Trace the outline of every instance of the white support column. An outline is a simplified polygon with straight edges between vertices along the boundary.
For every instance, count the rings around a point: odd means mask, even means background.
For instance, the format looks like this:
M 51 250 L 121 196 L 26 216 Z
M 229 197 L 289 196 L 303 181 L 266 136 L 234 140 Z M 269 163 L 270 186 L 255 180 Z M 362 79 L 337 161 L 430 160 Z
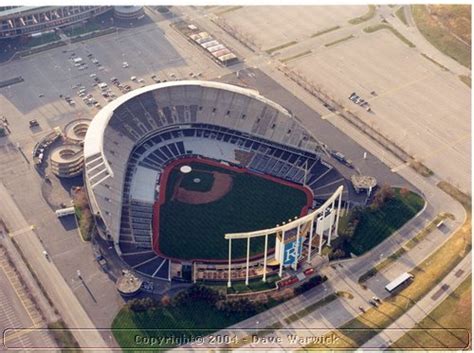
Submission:
M 229 242 L 229 246 L 228 253 L 229 251 L 228 268 L 228 283 L 227 285 L 230 289 L 231 285 L 231 250 L 232 252 L 231 243 L 232 239 L 230 237 Z
M 330 224 L 329 224 L 328 241 L 328 246 L 332 245 L 331 244 L 331 239 L 333 224 L 332 218 L 332 214 L 334 210 L 334 208 L 335 200 L 333 200 L 331 207 L 331 211 L 329 217 Z
M 319 235 L 320 239 L 319 246 L 319 250 L 318 252 L 320 256 L 322 252 L 322 247 L 323 237 L 324 231 L 319 233 L 317 232 L 315 232 Z M 321 230 L 321 227 L 317 227 L 317 229 Z
M 171 282 L 171 260 L 168 260 L 169 263 L 168 264 L 169 268 L 168 273 L 168 281 Z
M 300 224 L 298 224 L 297 228 L 296 245 L 295 259 L 293 264 L 293 268 L 296 272 L 297 268 L 298 258 L 299 247 L 300 229 Z
M 249 266 L 250 248 L 250 237 L 248 237 L 247 240 L 247 252 L 246 269 L 246 275 L 245 284 L 248 285 L 249 283 Z
M 307 261 L 309 264 L 311 261 L 311 256 L 312 242 L 313 238 L 314 224 L 314 217 L 311 221 L 310 231 L 309 244 L 308 258 Z
M 284 259 L 285 245 L 284 240 L 285 242 L 285 232 L 283 229 L 282 234 L 282 244 L 280 257 L 280 261 L 279 276 L 281 279 L 283 272 L 283 263 Z
M 267 281 L 266 280 L 267 263 L 267 259 L 268 243 L 268 234 L 265 235 L 264 253 L 264 260 L 263 277 L 263 282 Z
M 340 212 L 341 208 L 342 198 L 342 191 L 339 196 L 337 211 L 336 217 L 335 234 L 338 235 L 338 228 Z

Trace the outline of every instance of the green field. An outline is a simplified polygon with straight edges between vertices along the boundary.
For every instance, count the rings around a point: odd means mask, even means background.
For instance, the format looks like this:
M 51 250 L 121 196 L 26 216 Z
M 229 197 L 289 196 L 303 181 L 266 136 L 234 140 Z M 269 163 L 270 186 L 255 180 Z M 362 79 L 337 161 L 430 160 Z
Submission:
M 184 203 L 174 200 L 170 200 L 179 175 L 175 173 L 170 174 L 166 190 L 166 201 L 160 208 L 160 224 L 159 247 L 162 253 L 168 256 L 184 259 L 202 258 L 211 259 L 227 259 L 228 242 L 224 237 L 225 233 L 252 231 L 272 227 L 298 215 L 307 203 L 306 194 L 301 190 L 274 182 L 253 174 L 240 173 L 199 163 L 191 163 L 192 169 L 207 170 L 213 170 L 233 175 L 233 185 L 232 190 L 219 200 L 205 204 L 195 205 Z M 246 240 L 238 240 L 232 242 L 232 256 L 236 258 L 246 256 Z M 262 253 L 264 246 L 264 238 L 251 240 L 251 254 Z M 274 247 L 274 237 L 269 237 L 269 247 Z
M 469 332 L 472 332 L 472 322 L 471 318 L 472 300 L 472 287 L 471 282 L 472 278 L 470 275 L 466 280 L 425 318 L 392 345 L 392 348 L 396 348 L 403 349 L 415 347 L 434 347 L 438 349 L 448 348 L 446 349 L 465 348 L 469 343 Z
M 351 239 L 351 252 L 356 255 L 360 255 L 377 245 L 401 227 L 417 213 L 423 208 L 424 202 L 423 198 L 416 194 L 411 192 L 404 196 L 400 195 L 400 189 L 395 189 L 395 197 L 386 201 L 384 205 L 380 208 L 375 210 L 369 209 L 362 213 L 360 220 Z
M 194 335 L 206 335 L 236 323 L 246 318 L 246 316 L 240 315 L 227 316 L 207 302 L 202 300 L 193 300 L 189 305 L 173 306 L 150 310 L 143 312 L 134 312 L 125 307 L 118 314 L 115 318 L 112 324 L 112 329 L 115 337 L 120 346 L 125 350 L 133 348 L 158 348 L 153 346 L 140 346 L 135 343 L 135 336 L 164 336 L 168 337 L 174 335 L 177 337 L 184 335 L 187 337 Z M 176 345 L 171 344 L 160 348 L 170 348 Z
M 200 286 L 193 286 L 176 295 L 173 299 L 166 300 L 167 304 L 162 301 L 146 307 L 139 311 L 133 309 L 132 302 L 125 305 L 116 316 L 112 323 L 112 331 L 121 348 L 125 351 L 131 351 L 137 349 L 146 349 L 155 351 L 170 348 L 187 343 L 174 341 L 166 343 L 151 345 L 142 344 L 135 339 L 139 337 L 176 337 L 190 339 L 197 336 L 204 336 L 225 328 L 271 308 L 283 302 L 284 298 L 277 300 L 270 298 L 265 302 L 254 303 L 246 299 L 228 301 L 215 290 Z M 267 328 L 261 324 L 262 329 Z

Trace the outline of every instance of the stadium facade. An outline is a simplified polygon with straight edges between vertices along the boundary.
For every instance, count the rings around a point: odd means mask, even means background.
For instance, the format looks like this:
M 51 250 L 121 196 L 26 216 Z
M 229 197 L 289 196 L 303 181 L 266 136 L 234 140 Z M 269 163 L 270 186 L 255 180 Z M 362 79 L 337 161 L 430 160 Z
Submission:
M 254 90 L 217 82 L 188 80 L 156 84 L 138 89 L 122 96 L 107 105 L 93 119 L 84 141 L 85 180 L 91 208 L 102 236 L 113 241 L 117 253 L 131 269 L 144 276 L 163 279 L 182 278 L 193 280 L 216 280 L 227 281 L 266 277 L 270 273 L 282 274 L 283 268 L 295 267 L 302 262 L 311 260 L 311 254 L 319 251 L 337 232 L 337 223 L 341 206 L 353 196 L 349 181 L 323 158 L 323 147 L 299 123 L 289 110 L 262 96 Z M 313 201 L 307 215 L 295 220 L 284 220 L 274 228 L 233 234 L 221 234 L 229 241 L 229 261 L 192 261 L 166 257 L 155 250 L 157 227 L 155 223 L 154 207 L 162 192 L 160 185 L 161 174 L 167 165 L 177 159 L 190 157 L 206 159 L 302 185 L 312 193 Z M 250 238 L 265 237 L 266 244 L 269 236 L 275 237 L 275 247 L 269 250 L 266 245 L 264 253 L 253 257 L 249 256 Z M 230 246 L 241 238 L 247 240 L 247 256 L 232 260 Z M 224 247 L 222 253 L 227 254 L 228 249 Z
M 106 6 L 9 6 L 7 7 L 0 7 L 0 39 L 13 38 L 23 36 L 29 36 L 53 30 L 57 28 L 68 26 L 79 22 L 84 21 L 104 13 L 112 9 L 112 7 Z

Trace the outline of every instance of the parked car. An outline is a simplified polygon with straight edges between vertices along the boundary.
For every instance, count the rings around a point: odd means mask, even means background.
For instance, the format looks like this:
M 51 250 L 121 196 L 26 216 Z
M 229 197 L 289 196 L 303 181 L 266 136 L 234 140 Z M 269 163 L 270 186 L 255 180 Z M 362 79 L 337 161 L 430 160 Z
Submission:
M 37 120 L 33 119 L 34 120 L 30 120 L 29 123 L 30 128 L 37 127 L 39 126 L 39 122 L 38 124 Z

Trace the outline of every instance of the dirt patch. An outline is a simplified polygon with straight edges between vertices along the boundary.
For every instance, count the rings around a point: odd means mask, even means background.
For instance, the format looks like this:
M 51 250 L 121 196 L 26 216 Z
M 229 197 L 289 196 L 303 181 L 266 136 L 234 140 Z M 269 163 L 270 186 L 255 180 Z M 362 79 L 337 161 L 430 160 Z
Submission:
M 173 193 L 172 200 L 176 200 L 184 203 L 193 204 L 204 204 L 208 203 L 213 202 L 220 199 L 228 193 L 232 189 L 233 179 L 231 175 L 223 173 L 217 172 L 212 172 L 214 178 L 214 182 L 211 189 L 207 192 L 193 191 L 187 190 L 181 187 L 177 186 Z

